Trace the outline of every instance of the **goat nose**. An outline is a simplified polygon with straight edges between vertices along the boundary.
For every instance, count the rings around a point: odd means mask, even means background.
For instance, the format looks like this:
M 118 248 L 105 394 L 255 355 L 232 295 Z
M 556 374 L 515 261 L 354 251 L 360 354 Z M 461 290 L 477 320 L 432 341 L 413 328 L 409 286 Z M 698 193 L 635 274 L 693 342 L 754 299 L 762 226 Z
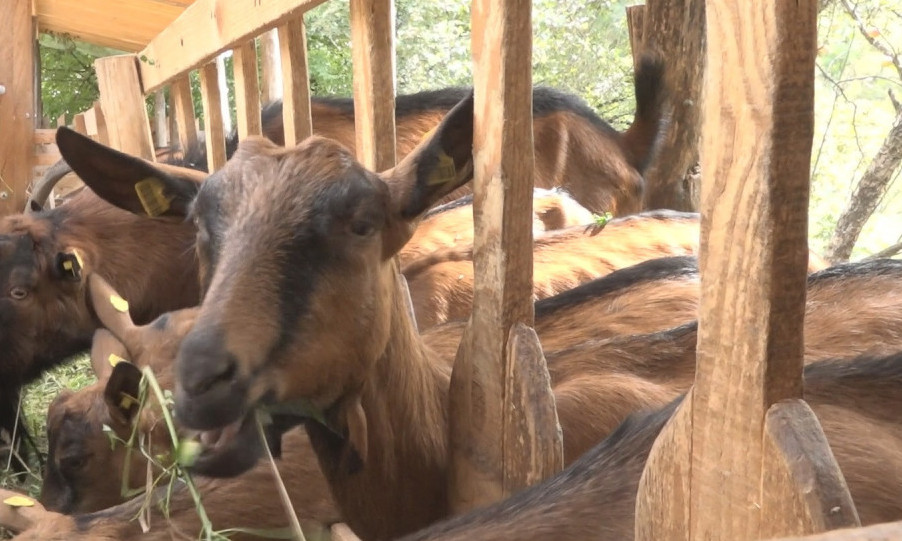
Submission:
M 180 386 L 190 395 L 203 395 L 219 384 L 226 383 L 232 380 L 235 376 L 237 365 L 236 359 L 223 346 L 223 333 L 215 327 L 197 328 L 186 336 L 179 350 L 177 358 L 178 373 Z

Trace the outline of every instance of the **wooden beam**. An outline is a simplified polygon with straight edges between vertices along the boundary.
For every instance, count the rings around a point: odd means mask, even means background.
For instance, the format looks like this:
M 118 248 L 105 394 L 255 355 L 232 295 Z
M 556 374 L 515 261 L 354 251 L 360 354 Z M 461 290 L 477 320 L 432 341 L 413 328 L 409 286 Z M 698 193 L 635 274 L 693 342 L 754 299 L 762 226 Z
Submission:
M 634 67 L 638 65 L 639 60 L 644 49 L 644 35 L 645 5 L 634 5 L 626 7 L 626 17 L 633 62 Z
M 155 90 L 176 77 L 213 59 L 220 53 L 317 6 L 326 0 L 269 0 L 265 2 L 251 2 L 244 0 L 197 0 L 145 47 L 138 56 L 142 59 L 141 73 L 146 93 Z
M 281 99 L 283 90 L 282 73 L 282 64 L 279 59 L 280 55 L 279 38 L 277 29 L 273 29 L 260 35 L 258 45 L 262 62 L 261 77 L 261 101 L 265 104 Z
M 358 160 L 371 170 L 380 171 L 393 167 L 396 161 L 395 148 L 394 66 L 393 33 L 394 26 L 392 8 L 393 0 L 350 0 L 350 9 L 352 48 L 356 138 L 356 152 Z
M 238 139 L 243 140 L 249 135 L 262 135 L 261 118 L 260 89 L 258 81 L 256 49 L 253 39 L 233 50 L 233 67 Z
M 9 0 L 4 2 L 0 22 L 0 82 L 2 88 L 0 95 L 0 173 L 0 216 L 21 212 L 27 202 L 26 190 L 31 181 L 34 155 L 33 141 L 35 128 L 34 109 L 35 90 L 33 69 L 35 64 L 34 49 L 34 28 L 30 0 Z
M 92 107 L 93 117 L 96 129 L 97 137 L 96 141 L 109 146 L 109 134 L 105 118 L 103 114 L 101 105 L 99 101 L 95 101 Z
M 278 28 L 278 38 L 280 51 L 283 86 L 283 118 L 285 146 L 292 147 L 312 134 L 312 118 L 306 46 L 306 41 L 304 17 L 300 16 L 295 19 L 290 20 Z
M 473 311 L 454 362 L 449 399 L 449 424 L 451 467 L 449 493 L 450 507 L 455 513 L 497 500 L 561 470 L 563 461 L 561 435 L 542 349 L 532 327 L 534 316 L 532 294 L 532 200 L 534 167 L 531 66 L 532 35 L 530 5 L 516 0 L 474 0 L 472 11 L 472 43 L 474 74 L 474 263 L 475 275 Z
M 97 74 L 101 105 L 106 121 L 110 146 L 123 152 L 151 160 L 155 159 L 149 123 L 144 98 L 138 75 L 135 55 L 129 54 L 96 59 L 94 65 Z
M 189 76 L 186 74 L 172 81 L 170 88 L 170 92 L 173 97 L 174 103 L 174 115 L 177 123 L 180 149 L 184 152 L 191 148 L 197 147 L 197 132 L 193 101 L 191 92 Z
M 802 537 L 784 538 L 775 541 L 896 541 L 902 538 L 902 522 L 891 522 L 864 527 L 838 530 L 816 535 Z
M 129 0 L 125 2 L 117 2 L 112 10 L 109 0 L 35 0 L 34 5 L 39 31 L 68 34 L 80 40 L 128 52 L 134 52 L 141 49 L 181 14 L 190 2 L 181 0 Z
M 77 113 L 73 118 L 73 124 L 72 126 L 75 131 L 83 135 L 89 135 L 87 129 L 86 120 L 85 122 L 84 113 Z
M 226 163 L 225 138 L 225 133 L 222 113 L 220 89 L 218 83 L 218 69 L 215 62 L 211 62 L 199 69 L 204 120 L 204 126 L 207 155 L 208 169 L 211 173 L 221 168 Z
M 636 521 L 637 540 L 756 539 L 772 535 L 803 534 L 858 522 L 850 496 L 818 422 L 802 397 L 803 326 L 806 288 L 808 179 L 813 128 L 814 55 L 816 48 L 816 0 L 747 2 L 709 0 L 702 159 L 702 220 L 700 256 L 701 288 L 696 384 L 654 445 L 640 485 Z

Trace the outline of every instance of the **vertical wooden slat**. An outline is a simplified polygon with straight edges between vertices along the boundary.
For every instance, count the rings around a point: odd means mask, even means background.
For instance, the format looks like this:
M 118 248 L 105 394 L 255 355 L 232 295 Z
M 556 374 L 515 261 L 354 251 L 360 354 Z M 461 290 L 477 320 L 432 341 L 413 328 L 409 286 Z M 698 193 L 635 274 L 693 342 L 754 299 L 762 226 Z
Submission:
M 303 16 L 291 20 L 278 28 L 278 37 L 282 69 L 283 91 L 283 121 L 286 147 L 292 147 L 312 134 L 312 121 L 306 45 L 305 25 Z
M 742 540 L 774 535 L 801 534 L 858 521 L 850 497 L 815 416 L 800 398 L 802 393 L 803 327 L 806 287 L 808 176 L 813 127 L 813 106 L 816 0 L 744 2 L 709 0 L 702 159 L 702 220 L 700 257 L 701 289 L 696 384 L 654 446 L 640 485 L 636 520 L 637 540 L 721 539 Z
M 531 217 L 534 165 L 532 119 L 531 51 L 532 43 L 530 6 L 515 0 L 474 0 L 472 14 L 472 47 L 474 62 L 474 265 L 475 275 L 473 311 L 454 364 L 449 399 L 451 474 L 449 484 L 451 509 L 458 512 L 499 499 L 560 470 L 563 461 L 560 430 L 542 350 L 532 326 L 534 317 L 532 294 L 532 240 Z
M 218 83 L 219 77 L 217 63 L 211 62 L 202 67 L 199 71 L 200 77 L 206 148 L 207 152 L 208 170 L 213 172 L 221 168 L 226 163 L 225 140 L 225 132 L 222 113 L 220 87 Z
M 169 136 L 165 94 L 163 90 L 159 90 L 154 93 L 154 105 L 155 147 L 160 148 L 168 146 L 170 138 Z
M 93 117 L 96 128 L 97 137 L 97 141 L 105 145 L 109 145 L 109 135 L 106 120 L 103 114 L 101 105 L 99 101 L 95 101 L 92 107 Z
M 35 88 L 33 69 L 35 60 L 34 49 L 34 30 L 30 0 L 8 0 L 3 3 L 0 18 L 0 81 L 4 91 L 0 96 L 0 216 L 20 212 L 26 204 L 26 189 L 31 180 L 34 155 L 33 141 L 34 135 L 34 110 Z
M 262 64 L 261 77 L 261 101 L 265 104 L 273 102 L 282 98 L 283 87 L 282 74 L 282 65 L 280 61 L 280 51 L 278 33 L 278 29 L 274 29 L 264 33 L 260 36 L 258 45 Z
M 252 40 L 233 50 L 233 66 L 236 110 L 237 130 L 239 139 L 243 139 L 250 135 L 262 135 L 261 120 L 260 93 L 258 80 L 256 50 L 254 41 Z
M 197 145 L 197 131 L 189 78 L 186 74 L 173 81 L 170 88 L 170 92 L 173 97 L 174 103 L 174 114 L 178 128 L 178 133 L 180 148 L 184 151 Z
M 394 166 L 395 160 L 394 69 L 392 0 L 350 0 L 352 51 L 354 70 L 353 84 L 354 90 L 356 138 L 356 152 L 358 160 L 370 169 L 381 171 Z
M 66 116 L 65 114 L 61 114 L 56 120 L 56 127 L 59 127 L 66 126 Z
M 88 135 L 87 126 L 84 113 L 77 113 L 73 118 L 73 129 L 77 132 L 83 135 Z
M 101 105 L 106 121 L 110 146 L 124 152 L 150 160 L 154 159 L 150 128 L 142 90 L 138 75 L 136 55 L 121 55 L 95 59 L 95 70 L 97 74 Z

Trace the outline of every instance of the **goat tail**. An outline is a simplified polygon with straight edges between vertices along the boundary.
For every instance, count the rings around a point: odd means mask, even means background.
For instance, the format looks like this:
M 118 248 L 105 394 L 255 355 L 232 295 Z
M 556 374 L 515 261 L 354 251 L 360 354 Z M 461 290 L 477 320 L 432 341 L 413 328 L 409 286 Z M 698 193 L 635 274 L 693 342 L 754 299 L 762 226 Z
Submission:
M 630 162 L 636 170 L 643 174 L 651 162 L 659 140 L 665 128 L 665 110 L 668 93 L 666 88 L 664 60 L 659 53 L 646 52 L 641 56 L 635 73 L 634 82 L 636 101 L 636 112 L 633 123 L 622 135 L 622 146 L 630 158 Z

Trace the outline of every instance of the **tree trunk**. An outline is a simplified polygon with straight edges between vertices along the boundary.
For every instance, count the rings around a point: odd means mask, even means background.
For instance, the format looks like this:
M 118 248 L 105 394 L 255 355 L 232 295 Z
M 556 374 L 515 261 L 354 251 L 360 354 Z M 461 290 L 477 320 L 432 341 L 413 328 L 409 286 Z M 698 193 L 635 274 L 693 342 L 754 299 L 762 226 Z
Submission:
M 831 262 L 847 261 L 864 225 L 871 215 L 886 192 L 893 175 L 902 161 L 902 111 L 896 117 L 894 124 L 876 155 L 867 168 L 855 189 L 846 210 L 840 215 L 833 235 L 824 256 Z
M 671 117 L 659 144 L 658 155 L 646 173 L 646 209 L 662 208 L 689 211 L 697 211 L 699 198 L 698 176 L 692 174 L 692 169 L 698 165 L 701 122 L 701 99 L 705 46 L 705 8 L 703 0 L 647 0 L 643 35 L 646 47 L 659 50 L 667 60 L 665 80 L 670 93 Z

